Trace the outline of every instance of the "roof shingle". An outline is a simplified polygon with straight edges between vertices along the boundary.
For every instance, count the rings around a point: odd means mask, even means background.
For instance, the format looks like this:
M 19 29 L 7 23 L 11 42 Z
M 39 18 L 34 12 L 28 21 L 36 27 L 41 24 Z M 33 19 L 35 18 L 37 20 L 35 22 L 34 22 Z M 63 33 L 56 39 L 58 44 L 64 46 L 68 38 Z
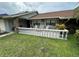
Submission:
M 66 17 L 73 17 L 74 13 L 74 11 L 72 10 L 63 10 L 65 11 L 61 11 L 51 12 L 39 14 L 38 15 L 31 18 L 32 19 L 44 19 L 49 18 L 53 18 Z

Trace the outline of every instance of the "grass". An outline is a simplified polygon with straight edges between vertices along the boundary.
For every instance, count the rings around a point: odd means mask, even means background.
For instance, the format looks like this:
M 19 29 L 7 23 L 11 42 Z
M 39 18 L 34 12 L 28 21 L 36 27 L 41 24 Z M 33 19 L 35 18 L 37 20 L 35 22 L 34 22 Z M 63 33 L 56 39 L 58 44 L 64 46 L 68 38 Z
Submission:
M 32 56 L 30 57 L 34 56 L 38 57 L 36 56 L 41 57 L 43 56 L 52 57 L 58 56 L 67 57 L 65 56 L 69 57 L 70 56 L 75 57 L 79 56 L 79 49 L 76 45 L 75 37 L 73 35 L 69 35 L 68 40 L 65 40 L 53 39 L 42 37 L 33 36 L 29 35 L 18 34 L 14 33 L 14 34 L 1 38 L 0 39 L 0 56 L 5 56 L 3 57 L 8 56 L 6 57 L 10 56 L 13 57 L 13 56 L 17 57 L 15 56 L 20 57 L 28 57 Z

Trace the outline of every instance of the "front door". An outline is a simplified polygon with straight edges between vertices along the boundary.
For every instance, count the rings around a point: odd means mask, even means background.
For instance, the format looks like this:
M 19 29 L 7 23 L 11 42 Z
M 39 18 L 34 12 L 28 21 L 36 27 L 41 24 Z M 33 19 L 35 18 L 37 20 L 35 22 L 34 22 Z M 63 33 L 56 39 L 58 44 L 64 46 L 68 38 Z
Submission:
M 21 19 L 19 19 L 19 26 L 22 27 L 30 28 L 30 26 L 31 20 Z
M 30 20 L 27 20 L 26 22 L 27 28 L 30 28 Z

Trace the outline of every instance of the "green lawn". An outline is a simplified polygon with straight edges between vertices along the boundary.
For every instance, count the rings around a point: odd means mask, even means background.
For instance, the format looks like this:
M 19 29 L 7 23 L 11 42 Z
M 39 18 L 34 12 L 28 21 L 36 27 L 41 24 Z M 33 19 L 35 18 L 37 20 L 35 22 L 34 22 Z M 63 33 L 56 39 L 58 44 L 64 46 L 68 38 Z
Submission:
M 24 56 L 28 57 L 27 56 L 29 57 L 30 56 L 79 56 L 79 49 L 76 45 L 76 43 L 75 39 L 73 35 L 69 35 L 68 40 L 64 40 L 54 39 L 47 38 L 34 36 L 27 35 L 19 34 L 14 33 L 14 34 L 1 38 L 0 39 L 0 56 L 22 56 L 20 57 Z

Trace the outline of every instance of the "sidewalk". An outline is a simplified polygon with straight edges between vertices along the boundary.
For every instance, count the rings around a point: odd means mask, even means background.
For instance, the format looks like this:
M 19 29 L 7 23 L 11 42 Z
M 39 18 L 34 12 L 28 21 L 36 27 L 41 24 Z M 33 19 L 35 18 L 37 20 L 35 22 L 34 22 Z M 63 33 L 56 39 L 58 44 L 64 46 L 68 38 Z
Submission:
M 11 32 L 6 34 L 0 35 L 0 37 L 5 37 L 5 36 L 13 34 L 15 32 Z

